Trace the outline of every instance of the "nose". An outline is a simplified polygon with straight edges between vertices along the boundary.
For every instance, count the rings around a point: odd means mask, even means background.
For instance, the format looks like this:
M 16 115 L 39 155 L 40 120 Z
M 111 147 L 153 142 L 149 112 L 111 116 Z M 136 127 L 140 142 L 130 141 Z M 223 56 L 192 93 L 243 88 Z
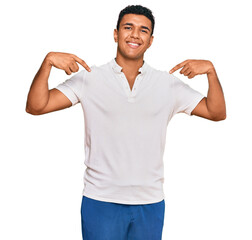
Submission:
M 139 32 L 137 28 L 134 28 L 131 32 L 131 37 L 135 38 L 139 38 Z

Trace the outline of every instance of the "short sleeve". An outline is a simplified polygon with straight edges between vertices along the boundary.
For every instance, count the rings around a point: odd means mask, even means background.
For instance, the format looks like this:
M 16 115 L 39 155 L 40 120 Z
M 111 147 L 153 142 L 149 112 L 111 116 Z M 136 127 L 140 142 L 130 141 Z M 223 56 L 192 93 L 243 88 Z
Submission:
M 68 79 L 62 83 L 61 83 L 55 88 L 57 89 L 63 93 L 72 103 L 72 105 L 74 105 L 78 103 L 82 97 L 83 91 L 82 93 L 82 89 L 86 73 L 86 70 L 83 69 L 83 70 L 77 73 L 69 79 Z
M 173 87 L 174 107 L 174 114 L 183 112 L 191 116 L 191 113 L 193 110 L 198 104 L 205 96 L 199 92 L 190 87 L 188 84 L 186 84 L 178 78 L 173 75 L 171 75 L 173 80 L 172 89 Z

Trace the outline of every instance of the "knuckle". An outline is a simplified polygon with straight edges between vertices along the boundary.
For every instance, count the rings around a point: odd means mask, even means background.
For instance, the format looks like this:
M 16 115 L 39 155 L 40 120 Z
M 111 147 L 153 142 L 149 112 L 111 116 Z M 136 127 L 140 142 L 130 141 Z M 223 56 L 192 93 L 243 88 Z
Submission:
M 65 73 L 69 75 L 70 72 L 68 68 L 64 68 L 64 71 L 67 72 Z

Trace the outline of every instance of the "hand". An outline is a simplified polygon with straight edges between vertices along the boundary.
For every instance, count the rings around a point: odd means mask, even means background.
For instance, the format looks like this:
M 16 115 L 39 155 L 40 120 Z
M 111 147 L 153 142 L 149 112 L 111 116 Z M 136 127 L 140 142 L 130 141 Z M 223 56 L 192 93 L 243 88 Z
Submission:
M 188 76 L 189 79 L 192 78 L 197 75 L 202 74 L 207 74 L 211 73 L 214 69 L 214 67 L 212 63 L 208 60 L 186 60 L 177 65 L 169 71 L 170 74 L 174 72 L 180 68 L 183 67 L 180 72 L 182 74 L 184 74 L 184 76 Z
M 91 70 L 84 60 L 80 59 L 80 58 L 73 54 L 57 52 L 51 52 L 49 53 L 48 53 L 45 59 L 46 60 L 48 60 L 50 65 L 56 67 L 56 68 L 65 70 L 65 71 L 67 75 L 71 75 L 73 71 L 74 72 L 78 72 L 79 71 L 79 67 L 77 63 L 75 62 L 77 62 L 83 66 L 86 70 L 90 72 Z

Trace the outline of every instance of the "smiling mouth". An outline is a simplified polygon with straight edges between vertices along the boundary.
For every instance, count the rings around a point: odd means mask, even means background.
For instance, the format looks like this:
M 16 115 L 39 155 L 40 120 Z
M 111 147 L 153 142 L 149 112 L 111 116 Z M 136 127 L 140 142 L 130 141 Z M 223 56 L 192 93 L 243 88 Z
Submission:
M 131 42 L 127 42 L 127 43 L 130 47 L 135 49 L 139 47 L 141 44 Z

